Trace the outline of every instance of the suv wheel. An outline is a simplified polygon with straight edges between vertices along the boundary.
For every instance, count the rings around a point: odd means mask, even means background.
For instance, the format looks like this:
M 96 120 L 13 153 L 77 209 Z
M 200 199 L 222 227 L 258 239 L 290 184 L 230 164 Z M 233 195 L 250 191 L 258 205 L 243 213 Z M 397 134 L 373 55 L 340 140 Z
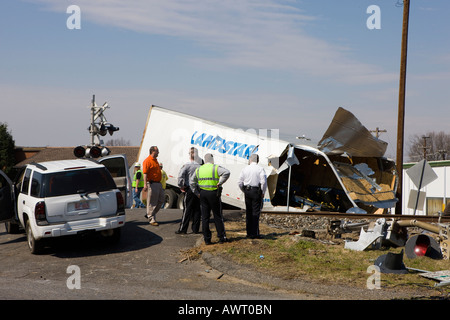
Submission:
M 42 241 L 40 240 L 36 240 L 32 232 L 30 221 L 28 220 L 26 224 L 26 230 L 27 242 L 30 250 L 32 254 L 36 254 L 40 252 L 42 248 Z
M 113 228 L 113 233 L 110 239 L 110 242 L 114 244 L 116 244 L 120 241 L 121 235 L 121 228 L 115 228 L 114 230 Z
M 121 227 L 117 228 L 101 231 L 100 233 L 103 238 L 103 240 L 110 244 L 116 244 L 120 241 L 121 235 Z

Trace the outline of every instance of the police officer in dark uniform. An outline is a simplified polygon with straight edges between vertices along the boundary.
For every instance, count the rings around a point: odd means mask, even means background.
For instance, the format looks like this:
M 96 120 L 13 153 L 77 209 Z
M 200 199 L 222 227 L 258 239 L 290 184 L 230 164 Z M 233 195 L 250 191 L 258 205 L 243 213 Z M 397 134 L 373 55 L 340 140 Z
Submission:
M 200 167 L 203 161 L 198 156 L 198 151 L 195 147 L 191 147 L 189 153 L 190 161 L 183 165 L 180 170 L 178 177 L 178 185 L 181 190 L 184 194 L 183 202 L 184 202 L 182 217 L 179 228 L 175 233 L 178 234 L 186 234 L 190 220 L 192 220 L 192 229 L 193 233 L 198 233 L 200 229 L 200 221 L 201 217 L 200 206 L 200 201 L 198 197 L 193 193 L 190 187 L 190 183 L 191 177 L 195 174 L 195 170 Z
M 212 210 L 217 233 L 220 243 L 228 241 L 226 237 L 222 211 L 221 196 L 221 187 L 228 179 L 230 175 L 230 171 L 220 166 L 214 164 L 214 160 L 213 155 L 209 153 L 205 155 L 204 160 L 205 164 L 196 169 L 195 173 L 192 178 L 190 184 L 192 190 L 200 199 L 202 224 L 202 228 L 205 244 L 211 244 L 211 231 L 209 227 L 209 219 Z
M 267 178 L 264 169 L 258 165 L 259 157 L 257 154 L 252 154 L 249 158 L 249 165 L 242 170 L 238 182 L 239 189 L 244 192 L 246 209 L 246 227 L 247 237 L 252 238 L 261 238 L 259 230 L 259 220 L 263 204 L 263 200 L 267 185 Z

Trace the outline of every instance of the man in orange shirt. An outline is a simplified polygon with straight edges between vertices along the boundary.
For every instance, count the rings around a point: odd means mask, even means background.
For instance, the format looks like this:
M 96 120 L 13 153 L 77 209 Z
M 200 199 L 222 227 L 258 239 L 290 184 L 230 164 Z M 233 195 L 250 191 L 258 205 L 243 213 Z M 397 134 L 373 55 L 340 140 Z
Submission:
M 150 155 L 143 161 L 143 170 L 145 185 L 143 190 L 147 192 L 147 217 L 150 224 L 154 226 L 160 225 L 155 221 L 156 214 L 160 209 L 165 199 L 164 190 L 161 183 L 161 169 L 157 159 L 159 152 L 158 147 L 152 146 L 149 151 Z

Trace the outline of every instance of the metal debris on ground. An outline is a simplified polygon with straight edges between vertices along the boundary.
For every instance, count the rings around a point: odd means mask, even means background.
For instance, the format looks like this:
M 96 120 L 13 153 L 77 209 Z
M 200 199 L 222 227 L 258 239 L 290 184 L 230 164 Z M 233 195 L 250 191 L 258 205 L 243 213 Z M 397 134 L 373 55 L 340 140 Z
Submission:
M 408 269 L 406 267 L 403 262 L 403 251 L 402 249 L 401 253 L 396 254 L 390 252 L 386 254 L 380 256 L 375 260 L 374 265 L 378 267 L 379 267 L 381 273 L 387 273 L 404 274 L 408 273 Z
M 443 271 L 431 272 L 427 272 L 420 274 L 420 276 L 439 282 L 434 285 L 437 287 L 447 286 L 450 285 L 450 270 L 441 270 Z
M 342 234 L 356 231 L 360 228 L 360 236 L 358 241 L 345 240 L 345 248 L 358 251 L 362 251 L 368 249 L 379 249 L 382 247 L 405 247 L 407 257 L 412 259 L 418 256 L 425 256 L 434 259 L 442 259 L 449 260 L 450 256 L 449 250 L 450 244 L 449 233 L 450 235 L 450 226 L 445 224 L 433 224 L 420 221 L 415 219 L 409 220 L 400 220 L 392 219 L 388 221 L 384 218 L 379 218 L 373 223 L 358 223 L 354 224 L 342 223 L 338 220 L 331 221 L 327 229 L 328 233 L 338 238 Z M 408 235 L 407 227 L 419 228 L 427 231 L 416 235 Z
M 360 236 L 359 240 L 355 242 L 351 241 L 345 241 L 345 248 L 354 250 L 358 251 L 362 251 L 370 247 L 373 249 L 379 249 L 383 246 L 391 246 L 400 247 L 405 245 L 405 241 L 404 232 L 400 228 L 396 228 L 395 221 L 387 221 L 384 217 L 376 220 L 374 224 L 370 224 L 368 229 L 366 232 L 361 226 Z

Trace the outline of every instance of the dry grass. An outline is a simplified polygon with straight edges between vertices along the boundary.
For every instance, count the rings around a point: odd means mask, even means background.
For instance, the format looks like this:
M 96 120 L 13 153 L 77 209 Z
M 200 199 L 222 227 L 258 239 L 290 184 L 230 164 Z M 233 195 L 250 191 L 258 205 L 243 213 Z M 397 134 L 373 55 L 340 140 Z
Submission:
M 287 230 L 269 227 L 261 224 L 261 234 L 265 235 L 264 239 L 246 239 L 245 234 L 245 222 L 233 222 L 226 222 L 227 237 L 232 241 L 224 244 L 202 245 L 187 252 L 190 260 L 199 257 L 199 251 L 225 255 L 238 263 L 252 266 L 256 269 L 286 279 L 307 279 L 324 283 L 347 284 L 359 287 L 366 287 L 368 277 L 372 275 L 367 270 L 379 256 L 390 252 L 399 253 L 402 248 L 391 248 L 380 250 L 355 251 L 344 248 L 343 241 L 332 241 L 323 235 L 315 239 L 307 238 L 291 234 Z M 407 274 L 382 274 L 381 278 L 382 286 L 386 288 L 425 289 L 434 290 L 434 281 L 421 277 L 417 272 Z M 405 254 L 404 263 L 407 267 L 430 271 L 450 270 L 450 262 L 446 260 L 433 260 L 427 257 L 412 259 L 408 259 Z M 450 293 L 450 287 L 444 287 L 439 290 L 443 293 Z

